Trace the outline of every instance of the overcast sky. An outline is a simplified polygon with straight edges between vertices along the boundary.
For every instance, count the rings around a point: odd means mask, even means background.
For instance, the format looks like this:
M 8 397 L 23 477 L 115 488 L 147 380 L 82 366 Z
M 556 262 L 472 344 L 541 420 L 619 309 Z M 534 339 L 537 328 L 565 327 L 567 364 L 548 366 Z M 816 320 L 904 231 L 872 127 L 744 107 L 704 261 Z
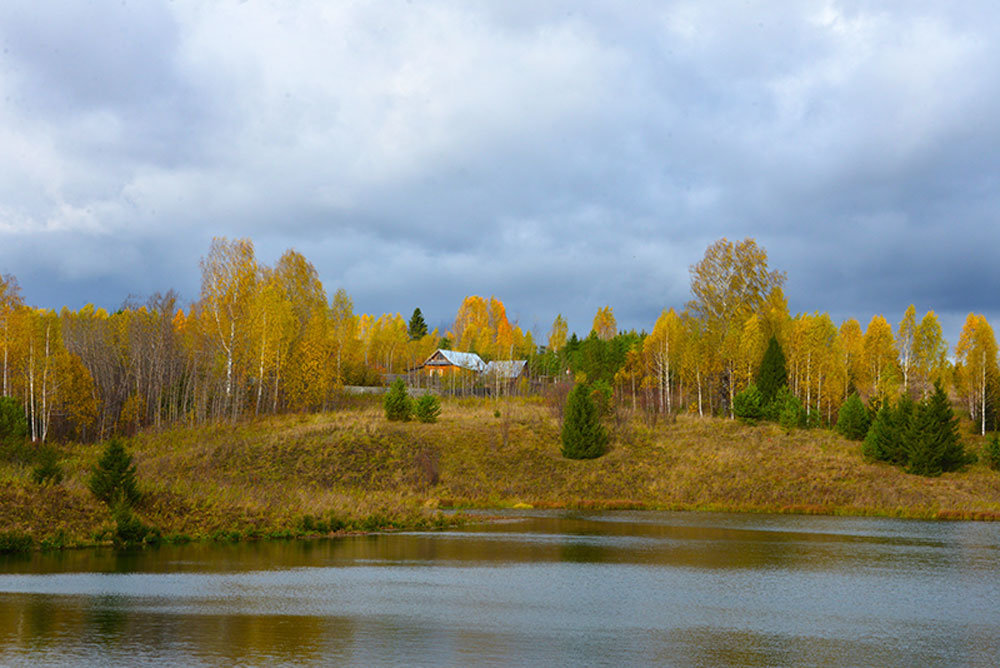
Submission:
M 277 2 L 127 1 L 66 2 L 0 2 L 0 273 L 13 273 L 33 306 L 117 306 L 128 296 L 177 289 L 186 301 L 198 298 L 199 263 L 213 236 L 250 237 L 265 264 L 292 246 L 314 263 L 329 294 L 344 286 L 359 312 L 409 314 L 419 305 L 431 326 L 451 322 L 465 294 L 498 295 L 521 325 L 544 337 L 559 311 L 584 335 L 598 306 L 611 304 L 622 328 L 649 329 L 664 306 L 682 307 L 689 296 L 689 268 L 718 237 L 753 237 L 768 250 L 772 267 L 785 270 L 791 311 L 827 311 L 837 321 L 882 313 L 896 326 L 907 304 L 939 312 L 952 345 L 969 310 L 1000 317 L 1000 5 L 994 2 L 590 2 L 484 1 Z

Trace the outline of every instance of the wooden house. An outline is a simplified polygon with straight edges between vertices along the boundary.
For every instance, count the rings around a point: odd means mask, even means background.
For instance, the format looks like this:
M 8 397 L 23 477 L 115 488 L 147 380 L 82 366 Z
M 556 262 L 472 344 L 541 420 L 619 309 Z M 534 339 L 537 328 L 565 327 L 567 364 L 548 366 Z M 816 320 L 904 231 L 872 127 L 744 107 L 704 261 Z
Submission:
M 440 349 L 438 349 L 417 368 L 428 375 L 442 376 L 459 371 L 468 371 L 477 374 L 481 373 L 486 369 L 487 365 L 477 354 Z

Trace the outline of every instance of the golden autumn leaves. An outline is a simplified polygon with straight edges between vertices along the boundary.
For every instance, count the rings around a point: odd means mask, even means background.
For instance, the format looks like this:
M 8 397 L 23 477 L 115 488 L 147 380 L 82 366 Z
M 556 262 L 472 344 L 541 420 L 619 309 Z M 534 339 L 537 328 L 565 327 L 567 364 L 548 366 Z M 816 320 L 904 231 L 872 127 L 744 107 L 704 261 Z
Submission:
M 214 239 L 201 264 L 201 291 L 196 302 L 182 309 L 173 293 L 157 294 L 142 304 L 128 303 L 113 314 L 90 306 L 58 313 L 24 305 L 13 277 L 0 278 L 0 381 L 4 395 L 16 397 L 25 408 L 35 439 L 59 435 L 87 438 L 183 420 L 190 422 L 329 407 L 342 385 L 381 383 L 384 375 L 405 373 L 427 358 L 445 341 L 454 350 L 475 352 L 488 360 L 533 359 L 538 351 L 533 335 L 511 320 L 501 299 L 466 296 L 444 338 L 436 329 L 414 339 L 402 314 L 359 315 L 343 288 L 328 296 L 314 266 L 302 254 L 289 249 L 271 267 L 259 261 L 251 240 Z M 836 326 L 825 312 L 790 315 L 783 292 L 784 274 L 768 268 L 766 251 L 749 238 L 735 243 L 721 238 L 691 268 L 692 299 L 681 312 L 665 308 L 648 335 L 632 335 L 613 380 L 623 396 L 648 391 L 661 411 L 727 412 L 735 394 L 752 382 L 770 337 L 778 339 L 787 359 L 789 387 L 808 410 L 829 419 L 852 389 L 869 396 L 926 395 L 936 381 L 952 387 L 984 430 L 991 384 L 1000 383 L 996 340 L 984 316 L 969 314 L 951 362 L 936 314 L 929 310 L 920 321 L 911 305 L 896 328 L 876 314 L 865 326 L 851 318 Z M 563 353 L 570 342 L 568 321 L 558 314 L 548 334 L 546 354 L 560 357 L 560 373 L 572 361 Z M 591 329 L 605 343 L 620 337 L 611 305 L 598 308 Z

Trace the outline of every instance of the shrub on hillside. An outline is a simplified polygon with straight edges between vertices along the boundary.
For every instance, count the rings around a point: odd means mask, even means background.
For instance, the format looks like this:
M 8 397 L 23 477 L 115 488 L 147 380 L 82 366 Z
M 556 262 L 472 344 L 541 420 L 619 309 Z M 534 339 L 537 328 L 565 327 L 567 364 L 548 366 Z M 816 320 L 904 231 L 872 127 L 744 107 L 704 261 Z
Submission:
M 23 406 L 13 397 L 5 396 L 0 398 L 0 444 L 16 443 L 25 439 L 28 434 L 28 426 Z
M 800 400 L 789 390 L 787 386 L 782 386 L 771 403 L 771 412 L 776 414 L 777 421 L 784 428 L 788 430 L 795 428 L 801 428 L 806 426 L 806 412 Z
M 755 384 L 752 383 L 734 397 L 733 406 L 733 412 L 735 416 L 743 419 L 749 421 L 760 419 L 763 414 L 763 396 Z
M 393 383 L 384 398 L 383 405 L 386 418 L 391 421 L 408 421 L 412 413 L 412 403 L 407 393 L 406 387 L 403 380 L 398 377 Z
M 14 397 L 0 397 L 0 458 L 13 462 L 26 464 L 31 462 L 35 454 L 32 447 L 25 443 L 29 432 L 23 406 Z
M 113 514 L 116 524 L 113 536 L 113 541 L 116 547 L 120 548 L 157 545 L 162 541 L 161 531 L 157 528 L 146 525 L 132 513 L 128 506 L 121 504 L 115 508 Z
M 131 456 L 127 453 L 121 440 L 115 437 L 108 441 L 106 448 L 91 475 L 88 484 L 90 491 L 99 499 L 111 507 L 116 507 L 122 504 L 135 505 L 141 499 L 136 480 L 136 468 Z
M 992 470 L 1000 470 L 1000 434 L 994 434 L 986 444 L 985 449 L 985 462 Z
M 583 384 L 577 384 L 568 396 L 561 436 L 562 445 L 561 452 L 564 457 L 574 459 L 587 459 L 599 457 L 604 453 L 607 446 L 608 436 L 600 420 L 598 410 L 591 399 L 591 389 Z
M 27 552 L 33 548 L 34 542 L 33 538 L 28 534 L 17 531 L 4 531 L 0 533 L 0 554 L 5 554 Z
M 440 400 L 435 396 L 431 394 L 426 394 L 417 399 L 414 405 L 414 415 L 420 422 L 427 423 L 432 423 L 436 422 L 441 412 Z
M 58 460 L 58 454 L 55 449 L 49 446 L 45 446 L 40 449 L 37 456 L 37 464 L 32 471 L 32 478 L 35 484 L 41 485 L 50 482 L 53 484 L 59 484 L 63 478 L 63 473 Z
M 865 438 L 870 425 L 868 412 L 857 393 L 852 393 L 840 408 L 836 428 L 846 439 L 861 441 Z

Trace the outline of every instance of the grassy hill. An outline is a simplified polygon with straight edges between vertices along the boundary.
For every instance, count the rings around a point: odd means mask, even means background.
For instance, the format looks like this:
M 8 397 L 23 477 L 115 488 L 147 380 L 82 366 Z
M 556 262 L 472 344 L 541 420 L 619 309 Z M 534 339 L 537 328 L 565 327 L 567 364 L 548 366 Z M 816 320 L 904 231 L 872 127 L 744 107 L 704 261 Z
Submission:
M 144 433 L 129 441 L 146 497 L 136 513 L 166 534 L 232 539 L 398 527 L 430 527 L 447 523 L 436 512 L 445 507 L 496 507 L 528 504 L 537 507 L 688 509 L 878 515 L 906 517 L 1000 519 L 1000 474 L 980 464 L 936 478 L 914 477 L 888 465 L 864 462 L 858 445 L 827 430 L 784 430 L 774 424 L 747 426 L 737 421 L 683 416 L 651 425 L 636 420 L 616 426 L 611 452 L 596 460 L 570 461 L 559 456 L 559 423 L 541 401 L 512 400 L 497 406 L 486 400 L 446 400 L 438 424 L 388 423 L 374 399 L 357 399 L 338 411 L 314 415 L 270 417 L 252 422 Z M 35 486 L 29 466 L 0 462 L 0 531 L 21 531 L 66 544 L 88 543 L 107 535 L 113 524 L 109 510 L 92 498 L 85 483 L 102 446 L 71 444 L 59 447 L 65 478 L 60 485 Z M 975 452 L 981 445 L 966 437 Z

